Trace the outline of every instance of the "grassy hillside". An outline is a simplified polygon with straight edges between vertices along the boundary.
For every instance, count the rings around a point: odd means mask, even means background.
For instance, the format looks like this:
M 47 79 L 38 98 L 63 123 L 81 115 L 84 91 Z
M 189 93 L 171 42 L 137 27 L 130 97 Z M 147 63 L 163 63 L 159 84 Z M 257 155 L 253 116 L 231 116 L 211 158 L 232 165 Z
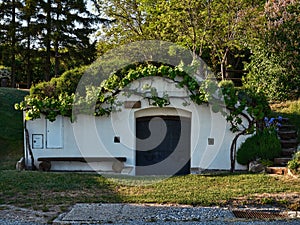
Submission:
M 23 100 L 24 96 L 29 92 L 10 88 L 5 88 L 1 87 L 0 90 L 0 169 L 13 169 L 17 161 L 22 157 L 23 151 L 23 131 L 22 112 L 14 110 L 14 104 Z

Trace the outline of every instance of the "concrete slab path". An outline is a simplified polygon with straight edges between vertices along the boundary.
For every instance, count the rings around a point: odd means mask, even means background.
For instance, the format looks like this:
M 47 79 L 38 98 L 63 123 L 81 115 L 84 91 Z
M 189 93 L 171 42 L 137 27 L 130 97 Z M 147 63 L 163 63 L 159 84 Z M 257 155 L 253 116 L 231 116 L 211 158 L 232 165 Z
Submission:
M 72 207 L 70 211 L 60 215 L 57 219 L 54 220 L 53 224 L 58 225 L 65 225 L 70 224 L 74 225 L 85 224 L 126 224 L 130 225 L 149 224 L 182 224 L 186 225 L 193 224 L 210 224 L 214 225 L 221 224 L 263 224 L 261 225 L 270 224 L 287 224 L 289 225 L 300 224 L 300 219 L 290 219 L 266 221 L 258 220 L 248 220 L 236 218 L 230 209 L 217 207 L 196 207 L 185 205 L 169 205 L 147 204 L 102 204 L 96 203 L 94 204 L 77 204 Z

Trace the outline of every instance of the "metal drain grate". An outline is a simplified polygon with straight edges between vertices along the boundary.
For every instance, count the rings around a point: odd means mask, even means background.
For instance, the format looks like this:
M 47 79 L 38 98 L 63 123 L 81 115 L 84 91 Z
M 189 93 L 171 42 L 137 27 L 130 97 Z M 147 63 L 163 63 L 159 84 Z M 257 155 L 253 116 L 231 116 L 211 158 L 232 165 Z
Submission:
M 273 212 L 267 211 L 269 212 L 264 211 L 246 210 L 233 210 L 232 213 L 233 213 L 235 217 L 239 218 L 252 219 L 274 219 L 283 218 L 287 218 L 287 215 L 285 215 L 280 212 Z

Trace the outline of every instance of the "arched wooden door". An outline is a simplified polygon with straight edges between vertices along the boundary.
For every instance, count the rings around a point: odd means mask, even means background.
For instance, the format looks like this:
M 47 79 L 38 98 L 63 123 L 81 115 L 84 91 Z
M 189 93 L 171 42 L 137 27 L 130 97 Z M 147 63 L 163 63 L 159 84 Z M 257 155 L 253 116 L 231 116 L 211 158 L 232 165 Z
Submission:
M 136 175 L 182 175 L 190 173 L 190 147 L 191 125 L 190 118 L 175 116 L 147 116 L 147 117 L 136 118 Z

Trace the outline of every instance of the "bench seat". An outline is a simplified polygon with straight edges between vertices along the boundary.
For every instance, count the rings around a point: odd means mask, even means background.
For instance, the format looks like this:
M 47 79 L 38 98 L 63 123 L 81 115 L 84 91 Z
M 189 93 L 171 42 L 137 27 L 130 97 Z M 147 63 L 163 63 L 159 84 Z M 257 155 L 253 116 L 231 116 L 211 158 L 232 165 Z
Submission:
M 126 162 L 126 157 L 40 157 L 36 159 L 39 161 L 40 161 L 39 166 L 39 170 L 44 171 L 50 171 L 51 169 L 51 162 L 57 161 L 64 162 L 82 162 L 86 163 L 95 162 L 112 162 L 112 169 L 115 173 L 116 172 L 120 173 L 124 167 L 124 162 Z
M 116 160 L 122 162 L 126 162 L 126 157 L 41 157 L 36 160 L 41 161 L 67 161 L 84 162 L 105 162 L 112 161 Z

